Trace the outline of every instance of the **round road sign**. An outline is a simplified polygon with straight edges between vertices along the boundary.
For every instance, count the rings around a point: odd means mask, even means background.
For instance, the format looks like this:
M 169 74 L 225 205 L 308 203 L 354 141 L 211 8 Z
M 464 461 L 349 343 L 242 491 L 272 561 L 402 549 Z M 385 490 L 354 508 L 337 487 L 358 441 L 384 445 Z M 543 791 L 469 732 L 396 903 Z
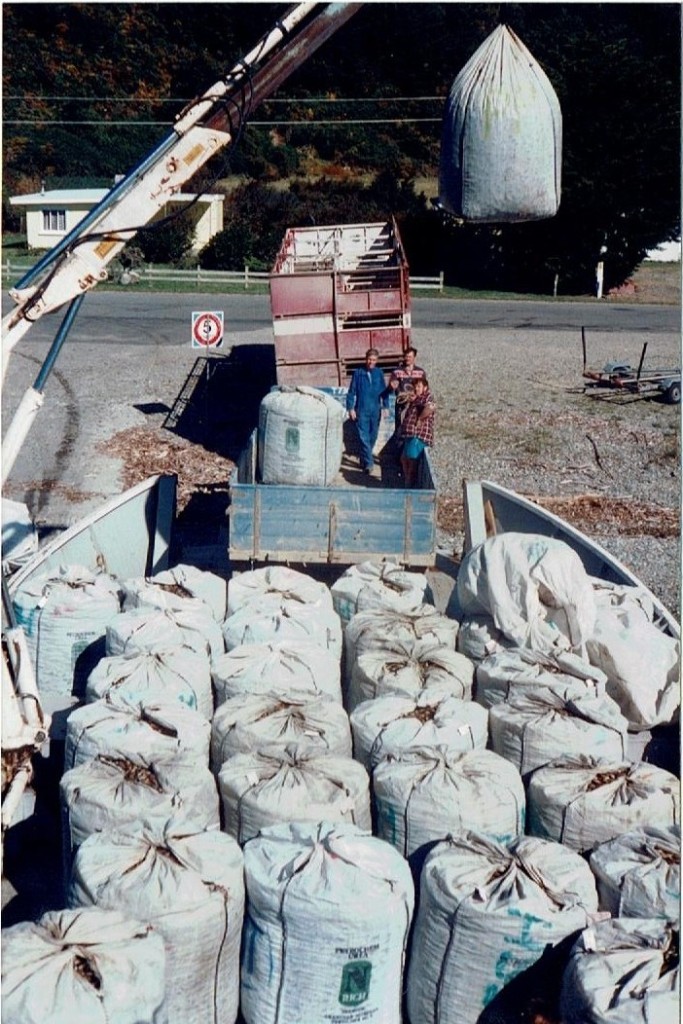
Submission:
M 222 312 L 201 312 L 192 314 L 192 341 L 193 347 L 217 347 L 222 343 L 224 325 Z

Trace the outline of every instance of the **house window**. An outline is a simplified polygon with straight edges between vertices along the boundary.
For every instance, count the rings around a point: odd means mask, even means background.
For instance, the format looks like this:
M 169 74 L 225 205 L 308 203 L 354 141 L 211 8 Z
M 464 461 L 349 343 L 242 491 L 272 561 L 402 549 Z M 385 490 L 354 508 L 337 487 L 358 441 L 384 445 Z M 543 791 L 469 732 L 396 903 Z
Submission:
M 42 223 L 44 232 L 64 232 L 66 229 L 66 211 L 57 209 L 42 210 Z

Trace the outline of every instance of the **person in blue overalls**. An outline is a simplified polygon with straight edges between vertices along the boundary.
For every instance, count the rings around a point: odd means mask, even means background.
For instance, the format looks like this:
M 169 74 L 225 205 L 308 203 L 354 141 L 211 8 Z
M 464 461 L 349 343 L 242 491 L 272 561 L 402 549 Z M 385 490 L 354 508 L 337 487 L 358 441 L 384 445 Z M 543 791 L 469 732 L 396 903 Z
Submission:
M 370 474 L 373 468 L 373 448 L 377 440 L 382 410 L 388 410 L 389 404 L 388 392 L 383 372 L 377 365 L 379 352 L 372 348 L 367 350 L 365 358 L 365 367 L 357 369 L 353 372 L 346 400 L 346 408 L 350 419 L 355 422 L 361 449 L 361 464 L 365 473 Z

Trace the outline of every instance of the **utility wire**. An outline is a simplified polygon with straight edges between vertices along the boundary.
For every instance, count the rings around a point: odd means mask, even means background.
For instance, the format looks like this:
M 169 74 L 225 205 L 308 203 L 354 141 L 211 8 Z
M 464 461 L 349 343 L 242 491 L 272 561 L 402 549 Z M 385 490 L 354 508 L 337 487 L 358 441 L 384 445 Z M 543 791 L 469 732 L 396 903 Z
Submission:
M 348 119 L 340 120 L 249 120 L 249 126 L 295 126 L 300 127 L 337 125 L 341 126 L 371 124 L 400 124 L 441 122 L 442 117 L 410 118 L 392 118 Z M 141 121 L 73 120 L 25 119 L 11 120 L 2 120 L 3 125 L 19 126 L 23 125 L 80 126 L 95 126 L 155 127 L 164 128 L 173 127 L 166 122 L 158 121 Z

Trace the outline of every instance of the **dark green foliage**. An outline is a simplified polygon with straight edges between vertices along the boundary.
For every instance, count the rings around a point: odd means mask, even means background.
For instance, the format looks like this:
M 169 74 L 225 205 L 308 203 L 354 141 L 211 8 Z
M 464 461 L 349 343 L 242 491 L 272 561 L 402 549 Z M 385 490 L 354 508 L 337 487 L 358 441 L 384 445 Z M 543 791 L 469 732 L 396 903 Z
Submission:
M 134 244 L 141 252 L 146 262 L 176 265 L 181 265 L 191 251 L 194 222 L 194 207 L 179 212 L 139 232 L 135 237 Z

